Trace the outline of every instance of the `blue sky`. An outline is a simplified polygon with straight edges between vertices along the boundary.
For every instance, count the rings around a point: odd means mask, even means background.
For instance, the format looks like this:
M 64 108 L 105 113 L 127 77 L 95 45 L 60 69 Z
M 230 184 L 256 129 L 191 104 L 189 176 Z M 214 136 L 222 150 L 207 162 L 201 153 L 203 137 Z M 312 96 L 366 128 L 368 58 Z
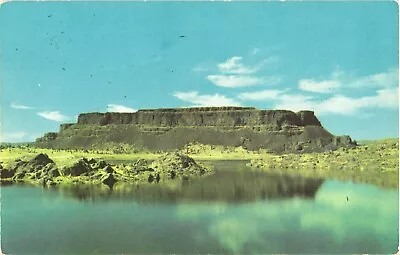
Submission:
M 57 131 L 59 123 L 75 121 L 78 114 L 83 112 L 128 111 L 145 108 L 232 105 L 251 106 L 264 109 L 314 110 L 324 126 L 335 135 L 349 134 L 355 139 L 371 139 L 398 137 L 398 8 L 396 2 L 153 2 L 8 2 L 0 6 L 0 27 L 1 141 L 30 141 L 48 131 Z

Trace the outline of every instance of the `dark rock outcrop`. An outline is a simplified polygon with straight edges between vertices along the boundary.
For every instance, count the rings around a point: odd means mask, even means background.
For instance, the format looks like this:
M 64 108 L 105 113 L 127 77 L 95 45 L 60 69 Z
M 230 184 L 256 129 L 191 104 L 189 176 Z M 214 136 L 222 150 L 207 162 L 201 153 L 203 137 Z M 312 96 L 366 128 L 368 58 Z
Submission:
M 60 172 L 59 171 L 57 168 L 52 168 L 54 169 L 50 169 L 48 172 L 48 176 L 52 178 L 60 176 Z
M 61 124 L 60 127 L 59 132 L 62 132 L 75 124 L 76 123 L 64 123 L 66 124 Z
M 297 113 L 297 115 L 300 119 L 300 125 L 303 126 L 322 126 L 320 122 L 314 114 L 314 112 L 312 111 L 301 111 Z
M 207 168 L 203 167 L 198 164 L 190 157 L 176 153 L 172 153 L 163 156 L 150 163 L 140 158 L 136 163 L 126 164 L 112 165 L 102 160 L 90 159 L 82 158 L 68 166 L 64 166 L 59 169 L 55 163 L 45 154 L 40 154 L 27 161 L 18 159 L 4 167 L 0 163 L 0 173 L 2 181 L 12 181 L 21 182 L 40 183 L 45 186 L 54 185 L 58 183 L 89 184 L 104 184 L 112 188 L 117 181 L 140 184 L 147 183 L 156 183 L 163 181 L 185 176 L 189 178 L 202 176 L 208 173 L 213 173 L 214 171 L 211 167 Z
M 51 178 L 56 177 L 60 175 L 56 165 L 53 160 L 49 158 L 47 154 L 41 153 L 27 160 L 16 159 L 13 163 L 9 164 L 8 168 L 0 169 L 1 177 L 3 179 L 11 179 L 17 181 L 21 181 L 26 178 L 33 180 L 38 180 L 46 178 Z
M 10 178 L 12 178 L 14 175 L 16 171 L 14 170 L 1 168 L 0 171 L 0 175 L 1 179 Z
M 124 124 L 175 127 L 186 127 L 209 126 L 226 127 L 267 125 L 279 127 L 283 125 L 293 125 L 298 126 L 315 125 L 322 126 L 311 111 L 302 111 L 297 114 L 291 111 L 283 110 L 258 110 L 254 108 L 228 107 L 206 107 L 204 108 L 158 109 L 152 110 L 140 110 L 134 113 L 87 113 L 79 115 L 77 124 L 88 125 L 101 125 Z M 65 130 L 64 126 L 62 129 Z
M 285 110 L 260 110 L 249 107 L 206 107 L 202 108 L 188 108 L 168 109 L 140 110 L 134 113 L 90 113 L 80 114 L 76 124 L 63 124 L 58 135 L 46 135 L 42 138 L 37 139 L 36 146 L 42 147 L 68 149 L 73 148 L 79 148 L 83 149 L 94 148 L 100 144 L 115 143 L 131 145 L 138 149 L 161 150 L 173 150 L 183 148 L 186 144 L 194 142 L 205 144 L 229 146 L 241 146 L 249 150 L 266 149 L 273 152 L 280 153 L 295 152 L 293 153 L 316 152 L 337 149 L 341 147 L 352 147 L 356 144 L 348 137 L 337 137 L 326 131 L 312 111 L 301 111 L 297 113 Z
M 50 163 L 54 163 L 54 161 L 53 160 L 49 158 L 47 154 L 40 153 L 34 157 L 29 161 L 29 164 L 34 166 L 39 165 L 44 166 Z
M 55 140 L 57 138 L 58 134 L 57 132 L 48 132 L 50 133 L 46 133 L 41 139 L 40 137 L 40 141 L 45 142 Z
M 157 159 L 151 163 L 150 168 L 155 170 L 152 176 L 155 176 L 156 181 L 163 180 L 179 178 L 183 179 L 184 176 L 189 177 L 195 177 L 204 175 L 204 174 L 213 172 L 213 169 L 208 169 L 196 163 L 194 159 L 186 155 L 181 154 L 176 152 L 174 153 L 169 153 Z
M 119 180 L 115 179 L 114 175 L 110 173 L 108 173 L 108 174 L 104 176 L 101 180 L 102 183 L 110 187 L 111 188 L 112 188 L 114 184 Z
M 79 160 L 71 166 L 67 167 L 66 167 L 62 170 L 64 175 L 78 176 L 83 174 L 86 173 L 93 171 L 93 169 L 86 158 L 84 158 Z

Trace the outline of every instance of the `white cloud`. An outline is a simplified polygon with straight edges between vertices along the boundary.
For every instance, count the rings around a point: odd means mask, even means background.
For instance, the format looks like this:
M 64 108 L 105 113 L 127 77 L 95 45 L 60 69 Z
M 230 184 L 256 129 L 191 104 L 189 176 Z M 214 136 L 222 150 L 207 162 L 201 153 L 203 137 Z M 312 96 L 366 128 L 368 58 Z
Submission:
M 296 111 L 307 109 L 313 110 L 318 114 L 329 114 L 352 115 L 358 113 L 361 109 L 370 108 L 398 109 L 399 105 L 398 97 L 399 93 L 398 88 L 392 88 L 388 89 L 383 89 L 376 91 L 376 95 L 370 96 L 365 96 L 357 98 L 349 97 L 339 94 L 322 101 L 317 101 L 313 97 L 298 95 L 284 95 L 278 98 L 275 109 L 286 109 Z
M 17 131 L 19 132 L 1 132 L 0 135 L 0 142 L 22 142 L 26 140 L 26 138 L 28 135 L 27 133 L 22 131 Z
M 300 80 L 298 86 L 300 90 L 313 92 L 320 93 L 331 93 L 342 86 L 341 82 L 334 80 L 316 81 L 313 79 L 303 79 L 305 80 Z
M 280 90 L 261 90 L 263 91 L 248 92 L 240 93 L 238 96 L 239 99 L 244 100 L 259 101 L 271 99 L 278 99 L 278 95 L 279 96 L 284 92 Z
M 193 91 L 191 92 L 175 92 L 173 95 L 179 99 L 185 101 L 189 102 L 195 105 L 204 106 L 239 106 L 239 103 L 238 103 L 234 100 L 223 95 L 218 94 L 210 95 L 199 95 L 197 91 Z
M 329 113 L 345 115 L 352 115 L 362 108 L 364 108 L 368 106 L 369 105 L 365 105 L 365 97 L 359 98 L 353 98 L 347 97 L 343 95 L 336 95 L 328 99 L 318 103 L 315 103 L 315 111 L 319 113 L 320 114 L 325 114 Z
M 216 85 L 222 87 L 232 88 L 245 87 L 259 85 L 271 85 L 279 83 L 281 79 L 278 77 L 273 76 L 269 77 L 244 76 L 230 75 L 210 75 L 206 77 L 208 78 L 207 79 Z
M 137 110 L 132 108 L 121 105 L 112 104 L 108 104 L 107 107 L 107 112 L 136 112 Z
M 66 116 L 61 114 L 59 111 L 44 111 L 42 112 L 37 112 L 38 115 L 46 119 L 59 122 L 65 121 L 69 119 L 70 118 Z
M 361 88 L 370 87 L 382 87 L 387 88 L 392 87 L 396 87 L 400 84 L 398 83 L 399 79 L 399 74 L 397 69 L 392 68 L 387 71 L 362 77 L 360 77 L 350 82 L 349 86 L 354 87 L 363 87 Z
M 278 59 L 275 57 L 270 57 L 263 60 L 262 61 L 252 65 L 246 65 L 243 63 L 243 57 L 239 56 L 234 56 L 221 63 L 217 64 L 218 69 L 219 73 L 210 75 L 209 74 L 206 78 L 210 81 L 216 85 L 221 87 L 232 88 L 245 87 L 259 85 L 272 85 L 280 82 L 281 78 L 277 76 L 267 76 L 255 75 L 265 64 L 274 62 Z M 251 50 L 250 55 L 255 55 L 260 49 L 255 48 Z M 202 70 L 197 68 L 193 70 Z
M 282 109 L 295 111 L 306 110 L 317 110 L 315 109 L 315 105 L 314 103 L 310 101 L 313 97 L 301 95 L 285 94 L 279 97 L 276 104 L 275 109 Z
M 252 74 L 260 70 L 265 64 L 273 62 L 277 60 L 277 58 L 275 57 L 266 58 L 259 63 L 253 66 L 246 65 L 242 63 L 243 57 L 239 56 L 233 56 L 225 61 L 225 62 L 218 64 L 218 68 L 220 72 L 230 74 Z M 255 55 L 260 50 L 255 48 L 251 52 L 252 55 Z
M 374 74 L 370 75 L 357 77 L 351 76 L 339 69 L 336 69 L 331 75 L 331 79 L 317 81 L 316 79 L 301 79 L 298 83 L 298 87 L 300 90 L 318 93 L 332 93 L 342 88 L 364 88 L 368 87 L 387 88 L 392 88 L 398 86 L 399 75 L 397 69 L 392 68 L 384 72 Z
M 261 65 L 255 66 L 256 67 L 245 66 L 245 65 L 241 63 L 243 58 L 239 56 L 235 56 L 231 58 L 226 60 L 225 62 L 218 64 L 218 69 L 219 67 L 220 72 L 226 73 L 237 74 L 249 74 L 257 72 L 261 67 Z
M 17 104 L 13 102 L 12 102 L 10 106 L 11 107 L 15 109 L 21 109 L 25 110 L 29 109 L 33 109 L 33 107 L 27 106 L 21 104 Z
M 397 88 L 385 88 L 376 91 L 377 94 L 374 96 L 369 96 L 363 97 L 358 99 L 357 102 L 360 107 L 366 107 L 385 108 L 389 108 L 394 109 L 399 107 L 399 89 Z

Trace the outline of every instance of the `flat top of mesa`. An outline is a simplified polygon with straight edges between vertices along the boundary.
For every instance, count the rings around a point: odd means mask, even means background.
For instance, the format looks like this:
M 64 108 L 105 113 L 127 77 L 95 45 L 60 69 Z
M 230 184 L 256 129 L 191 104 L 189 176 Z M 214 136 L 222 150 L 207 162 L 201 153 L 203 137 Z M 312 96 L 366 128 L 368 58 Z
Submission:
M 107 143 L 127 144 L 139 149 L 158 150 L 171 150 L 183 148 L 186 144 L 195 142 L 203 144 L 242 147 L 249 150 L 267 149 L 273 152 L 309 152 L 331 150 L 341 147 L 355 146 L 350 137 L 337 137 L 325 130 L 313 111 L 306 110 L 297 112 L 286 110 L 264 110 L 248 107 L 225 106 L 220 107 L 169 108 L 151 109 L 144 109 L 128 113 L 108 112 L 104 113 L 96 112 L 79 114 L 77 123 L 61 124 L 59 133 L 53 132 L 47 133 L 44 137 L 37 140 L 36 144 L 41 147 L 60 148 L 72 148 L 99 149 Z
M 254 107 L 249 107 L 227 106 L 220 106 L 218 107 L 212 106 L 210 107 L 190 107 L 168 108 L 158 108 L 140 109 L 135 112 L 94 112 L 80 113 L 83 114 L 97 114 L 95 113 L 102 114 L 110 113 L 117 114 L 132 114 L 146 112 L 146 113 L 151 112 L 178 112 L 176 113 L 183 112 L 207 112 L 230 111 L 238 111 L 271 112 L 294 112 L 289 110 L 278 109 L 270 110 L 258 109 Z M 298 111 L 301 112 L 314 112 L 310 110 L 301 110 L 303 111 Z

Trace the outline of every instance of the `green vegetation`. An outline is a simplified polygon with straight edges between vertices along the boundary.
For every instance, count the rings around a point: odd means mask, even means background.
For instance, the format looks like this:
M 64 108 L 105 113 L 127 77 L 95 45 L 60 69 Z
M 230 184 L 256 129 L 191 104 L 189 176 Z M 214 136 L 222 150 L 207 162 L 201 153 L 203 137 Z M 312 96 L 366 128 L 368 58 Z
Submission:
M 399 144 L 398 139 L 386 139 L 351 148 L 342 148 L 338 150 L 320 153 L 288 154 L 279 155 L 271 153 L 264 149 L 256 151 L 249 151 L 241 147 L 233 147 L 210 145 L 195 143 L 188 144 L 182 149 L 173 153 L 139 151 L 127 144 L 108 144 L 95 150 L 60 150 L 44 149 L 24 146 L 4 148 L 0 150 L 1 160 L 0 165 L 2 180 L 10 180 L 15 174 L 27 168 L 34 169 L 27 172 L 22 179 L 28 182 L 43 181 L 44 176 L 52 176 L 52 182 L 59 183 L 104 183 L 110 173 L 106 168 L 111 166 L 113 178 L 126 182 L 144 183 L 151 179 L 159 179 L 172 180 L 171 176 L 176 176 L 183 180 L 186 175 L 197 176 L 206 174 L 198 169 L 211 169 L 210 165 L 206 167 L 198 166 L 194 160 L 207 160 L 211 161 L 226 160 L 251 160 L 248 166 L 267 172 L 317 178 L 331 178 L 359 182 L 363 182 L 385 187 L 398 187 L 399 159 Z M 43 163 L 40 169 L 35 170 L 36 162 L 30 162 L 39 154 L 45 154 L 52 161 Z M 67 172 L 72 168 L 87 169 L 75 176 Z M 194 172 L 180 171 L 188 164 Z M 172 168 L 174 173 L 169 172 Z M 101 163 L 101 167 L 96 166 Z M 57 169 L 58 173 L 52 169 Z
M 41 153 L 46 154 L 59 166 L 63 167 L 71 164 L 79 159 L 84 158 L 88 158 L 101 159 L 109 161 L 133 161 L 141 158 L 146 159 L 154 159 L 160 156 L 162 154 L 154 153 L 141 152 L 135 153 L 122 153 L 116 154 L 111 150 L 81 150 L 77 149 L 67 150 L 58 150 L 37 148 L 31 147 L 33 148 L 9 148 L 0 150 L 0 155 L 2 162 L 6 164 L 13 161 L 17 159 L 28 159 L 36 155 Z
M 386 139 L 349 149 L 344 148 L 334 151 L 321 153 L 301 154 L 273 155 L 266 155 L 261 159 L 252 160 L 249 164 L 249 166 L 273 173 L 277 173 L 322 178 L 329 178 L 369 183 L 380 186 L 389 187 L 398 187 L 399 159 L 399 143 L 398 139 Z
M 358 140 L 356 141 L 358 145 L 367 145 L 379 143 L 384 143 L 389 142 L 387 143 L 394 142 L 395 142 L 399 140 L 398 138 L 385 138 L 387 139 L 375 140 Z
M 248 160 L 261 158 L 263 155 L 267 155 L 270 153 L 264 149 L 260 149 L 257 151 L 251 151 L 247 150 L 242 147 L 233 147 L 218 145 L 208 145 L 196 143 L 190 143 L 183 147 L 179 152 L 190 156 L 197 160 Z
M 205 167 L 198 164 L 190 157 L 176 153 L 171 153 L 165 154 L 150 163 L 143 159 L 140 159 L 132 163 L 114 165 L 107 163 L 103 160 L 97 160 L 93 158 L 89 160 L 84 157 L 77 160 L 69 164 L 65 160 L 60 162 L 64 164 L 57 165 L 47 154 L 40 153 L 30 158 L 24 157 L 23 159 L 19 158 L 13 160 L 9 160 L 0 164 L 0 170 L 2 181 L 9 181 L 39 184 L 46 186 L 50 186 L 60 184 L 104 184 L 111 187 L 118 181 L 129 183 L 156 183 L 178 179 L 188 181 L 193 178 L 206 175 L 213 172 L 212 167 Z
M 27 148 L 19 148 L 21 147 L 1 149 L 0 152 L 1 160 L 5 163 L 13 161 L 17 159 L 27 159 L 41 153 L 46 154 L 59 166 L 64 166 L 69 165 L 82 158 L 88 158 L 101 159 L 106 161 L 115 162 L 134 161 L 140 159 L 153 160 L 163 155 L 163 151 L 153 152 L 142 150 L 140 151 L 126 144 L 121 144 L 111 143 L 103 146 L 103 149 L 99 148 L 90 150 L 74 149 L 67 150 L 55 149 L 47 149 L 31 147 Z M 205 145 L 197 143 L 190 143 L 182 149 L 176 151 L 182 154 L 188 155 L 196 160 L 247 160 L 259 158 L 269 153 L 264 148 L 257 151 L 250 151 L 246 150 L 242 147 L 232 147 L 216 145 Z
M 0 142 L 0 151 L 1 149 L 14 148 L 27 148 L 33 145 L 33 143 L 31 142 L 12 143 Z

